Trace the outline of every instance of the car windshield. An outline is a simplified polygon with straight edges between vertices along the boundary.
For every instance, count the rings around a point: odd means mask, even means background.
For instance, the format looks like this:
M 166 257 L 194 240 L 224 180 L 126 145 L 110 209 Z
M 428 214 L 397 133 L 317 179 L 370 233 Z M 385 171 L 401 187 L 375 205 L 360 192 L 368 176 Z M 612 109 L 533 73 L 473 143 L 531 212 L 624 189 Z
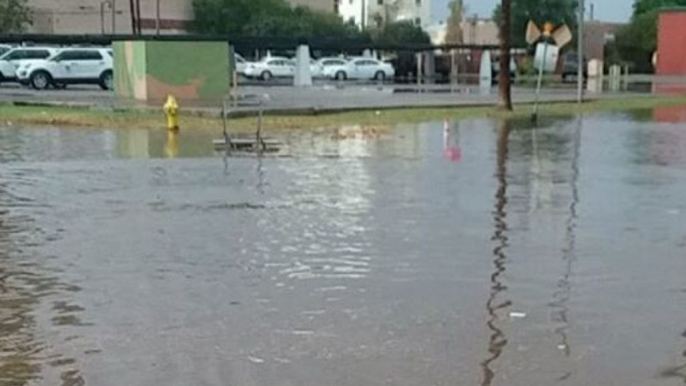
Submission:
M 23 58 L 25 55 L 25 50 L 13 50 L 8 52 L 0 58 L 0 60 L 17 60 Z

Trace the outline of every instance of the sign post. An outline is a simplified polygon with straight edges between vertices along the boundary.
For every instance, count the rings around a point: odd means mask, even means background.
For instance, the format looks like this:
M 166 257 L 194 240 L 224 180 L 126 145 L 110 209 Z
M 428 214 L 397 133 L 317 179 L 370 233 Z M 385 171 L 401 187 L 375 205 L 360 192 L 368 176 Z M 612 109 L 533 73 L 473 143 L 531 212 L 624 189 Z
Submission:
M 572 34 L 568 27 L 564 25 L 555 30 L 552 23 L 545 23 L 542 33 L 533 21 L 530 21 L 527 27 L 526 35 L 526 39 L 529 44 L 533 44 L 542 38 L 543 42 L 538 45 L 543 44 L 542 51 L 542 57 L 539 64 L 539 71 L 532 114 L 531 119 L 533 123 L 537 122 L 538 114 L 538 108 L 544 72 L 546 71 L 546 61 L 548 56 L 549 42 L 551 38 L 556 43 L 555 50 L 553 54 L 556 58 L 560 49 L 572 41 Z M 539 51 L 537 48 L 537 57 Z M 551 71 L 554 71 L 554 65 Z M 533 62 L 536 64 L 536 60 Z
M 584 63 L 584 31 L 583 33 L 585 10 L 585 0 L 580 0 L 579 4 L 578 27 L 578 48 L 577 52 L 578 56 L 577 93 L 577 103 L 583 103 Z

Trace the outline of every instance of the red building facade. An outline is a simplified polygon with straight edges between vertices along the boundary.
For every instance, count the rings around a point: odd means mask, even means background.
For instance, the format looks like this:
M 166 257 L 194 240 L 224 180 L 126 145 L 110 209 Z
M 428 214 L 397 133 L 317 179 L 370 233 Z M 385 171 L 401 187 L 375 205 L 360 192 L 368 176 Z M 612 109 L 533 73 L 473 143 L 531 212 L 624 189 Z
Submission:
M 658 23 L 658 38 L 657 61 L 656 73 L 659 75 L 686 75 L 686 8 L 677 8 L 673 9 L 666 9 L 660 13 Z

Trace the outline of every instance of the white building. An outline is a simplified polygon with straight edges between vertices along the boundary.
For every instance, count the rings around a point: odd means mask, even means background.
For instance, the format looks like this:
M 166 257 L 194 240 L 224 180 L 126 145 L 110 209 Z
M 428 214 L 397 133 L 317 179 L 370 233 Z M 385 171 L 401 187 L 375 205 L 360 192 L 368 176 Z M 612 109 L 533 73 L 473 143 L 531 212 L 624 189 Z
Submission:
M 480 19 L 475 17 L 463 20 L 460 24 L 462 32 L 463 40 L 463 44 L 472 45 L 495 45 L 499 44 L 499 29 L 497 23 L 489 19 Z M 439 23 L 430 25 L 424 28 L 430 35 L 432 43 L 436 45 L 442 45 L 446 43 L 447 29 L 447 25 L 445 21 Z
M 410 21 L 419 26 L 424 28 L 431 24 L 431 16 L 432 0 L 338 0 L 337 9 L 338 14 L 346 21 L 352 21 L 357 25 L 363 28 L 382 26 L 383 24 L 401 21 Z
M 33 14 L 33 24 L 29 27 L 29 32 L 48 34 L 91 34 L 110 33 L 128 34 L 132 33 L 131 18 L 128 0 L 29 0 L 28 4 Z M 163 33 L 182 33 L 187 30 L 193 19 L 193 9 L 192 0 L 160 0 L 160 28 Z M 141 0 L 141 24 L 145 33 L 153 33 L 156 29 L 157 2 L 152 0 Z M 336 1 L 349 1 L 347 0 L 285 0 L 293 6 L 307 6 L 313 9 L 325 12 L 334 12 Z

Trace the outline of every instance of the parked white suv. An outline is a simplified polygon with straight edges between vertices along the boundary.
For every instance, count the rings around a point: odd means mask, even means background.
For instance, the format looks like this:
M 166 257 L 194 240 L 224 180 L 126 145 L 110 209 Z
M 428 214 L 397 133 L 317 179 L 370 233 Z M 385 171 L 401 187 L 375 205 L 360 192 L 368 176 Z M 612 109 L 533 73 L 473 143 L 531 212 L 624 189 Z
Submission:
M 25 64 L 17 70 L 17 75 L 20 82 L 36 89 L 46 89 L 50 87 L 63 88 L 70 84 L 97 84 L 104 90 L 111 90 L 113 86 L 113 65 L 112 50 L 107 48 L 70 48 L 62 50 L 56 55 L 46 60 Z
M 55 48 L 39 47 L 19 47 L 10 50 L 1 56 L 0 57 L 0 83 L 5 82 L 13 82 L 17 80 L 16 72 L 18 68 L 27 63 L 31 63 L 47 59 L 56 54 L 59 50 Z
M 4 45 L 0 44 L 0 56 L 3 55 L 7 52 L 12 49 L 12 47 L 8 45 Z

